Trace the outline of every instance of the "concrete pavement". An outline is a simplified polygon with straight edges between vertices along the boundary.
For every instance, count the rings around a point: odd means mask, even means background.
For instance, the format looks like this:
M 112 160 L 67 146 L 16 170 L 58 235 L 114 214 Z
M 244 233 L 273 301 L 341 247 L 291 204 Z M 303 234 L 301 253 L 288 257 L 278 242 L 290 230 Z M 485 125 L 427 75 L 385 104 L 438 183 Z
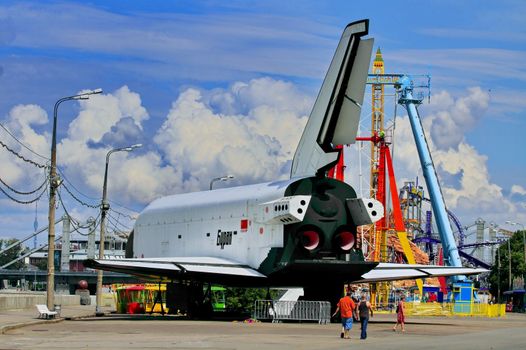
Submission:
M 4 334 L 7 331 L 21 327 L 40 324 L 61 322 L 65 320 L 76 319 L 84 317 L 95 316 L 95 305 L 69 305 L 61 307 L 60 316 L 49 320 L 38 318 L 39 314 L 36 307 L 24 309 L 2 310 L 0 313 L 0 334 Z M 112 310 L 108 308 L 104 311 L 109 313 Z
M 83 306 L 64 306 L 58 320 L 39 320 L 37 309 L 12 310 L 0 312 L 0 342 L 2 348 L 17 349 L 72 349 L 72 344 L 89 349 L 165 349 L 169 348 L 192 349 L 244 349 L 248 348 L 277 350 L 282 349 L 368 349 L 441 349 L 447 348 L 464 349 L 522 349 L 526 343 L 526 314 L 510 314 L 503 318 L 409 317 L 405 334 L 392 332 L 394 315 L 375 315 L 368 328 L 369 337 L 366 341 L 359 340 L 359 325 L 355 324 L 351 333 L 352 340 L 344 340 L 339 338 L 340 324 L 320 325 L 313 323 L 256 323 L 183 320 L 176 317 L 116 315 L 110 314 L 104 317 L 94 317 L 95 305 Z

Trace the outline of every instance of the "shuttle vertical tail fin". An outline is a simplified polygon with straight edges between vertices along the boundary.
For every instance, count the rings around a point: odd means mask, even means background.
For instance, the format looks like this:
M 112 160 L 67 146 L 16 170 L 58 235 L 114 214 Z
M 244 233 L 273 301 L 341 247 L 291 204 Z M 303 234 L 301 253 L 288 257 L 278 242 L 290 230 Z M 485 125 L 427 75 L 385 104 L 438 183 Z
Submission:
M 345 28 L 315 103 L 293 159 L 291 174 L 291 178 L 303 176 L 313 176 L 331 167 L 338 159 L 339 151 L 335 149 L 336 145 L 355 143 L 360 113 L 364 95 L 367 76 L 372 51 L 373 39 L 362 40 L 362 37 L 368 34 L 368 20 L 363 20 L 350 24 Z

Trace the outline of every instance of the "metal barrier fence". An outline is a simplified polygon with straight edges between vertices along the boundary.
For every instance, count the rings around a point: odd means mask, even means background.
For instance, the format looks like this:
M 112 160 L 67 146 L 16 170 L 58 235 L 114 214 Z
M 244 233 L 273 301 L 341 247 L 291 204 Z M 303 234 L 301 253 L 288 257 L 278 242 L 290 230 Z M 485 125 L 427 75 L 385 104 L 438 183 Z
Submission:
M 407 302 L 403 304 L 406 316 L 462 316 L 485 317 L 501 317 L 505 316 L 505 304 L 466 303 L 417 303 Z M 377 306 L 377 313 L 395 313 L 395 305 L 389 305 L 388 306 L 382 307 Z
M 287 320 L 300 321 L 316 321 L 320 324 L 329 324 L 331 316 L 330 312 L 331 306 L 329 301 L 283 301 L 261 300 L 256 300 L 254 306 L 254 318 L 258 320 L 272 320 L 273 323 Z

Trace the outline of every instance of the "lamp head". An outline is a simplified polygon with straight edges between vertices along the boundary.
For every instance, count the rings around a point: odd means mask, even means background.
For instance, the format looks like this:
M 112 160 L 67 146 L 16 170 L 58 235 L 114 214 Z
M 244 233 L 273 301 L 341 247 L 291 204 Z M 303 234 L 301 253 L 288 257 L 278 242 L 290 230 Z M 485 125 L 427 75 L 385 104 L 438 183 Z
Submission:
M 78 100 L 85 100 L 90 98 L 90 95 L 93 95 L 102 93 L 103 91 L 103 90 L 99 88 L 94 90 L 89 90 L 85 92 L 79 94 L 73 97 L 73 99 Z
M 134 149 L 142 147 L 142 144 L 134 144 L 134 145 L 121 149 L 124 151 L 133 151 Z

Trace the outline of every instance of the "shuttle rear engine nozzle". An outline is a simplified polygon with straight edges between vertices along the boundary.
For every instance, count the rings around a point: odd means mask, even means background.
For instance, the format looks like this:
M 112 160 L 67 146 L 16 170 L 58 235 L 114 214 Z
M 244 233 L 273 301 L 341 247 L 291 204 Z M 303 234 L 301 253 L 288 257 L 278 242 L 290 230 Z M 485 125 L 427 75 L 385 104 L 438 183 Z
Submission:
M 313 230 L 308 230 L 301 233 L 300 234 L 300 241 L 303 247 L 308 250 L 311 251 L 315 249 L 319 246 L 320 242 L 320 238 L 319 233 Z
M 355 243 L 355 235 L 351 232 L 347 230 L 343 230 L 335 236 L 335 245 L 339 248 L 344 251 L 347 251 L 354 247 Z

